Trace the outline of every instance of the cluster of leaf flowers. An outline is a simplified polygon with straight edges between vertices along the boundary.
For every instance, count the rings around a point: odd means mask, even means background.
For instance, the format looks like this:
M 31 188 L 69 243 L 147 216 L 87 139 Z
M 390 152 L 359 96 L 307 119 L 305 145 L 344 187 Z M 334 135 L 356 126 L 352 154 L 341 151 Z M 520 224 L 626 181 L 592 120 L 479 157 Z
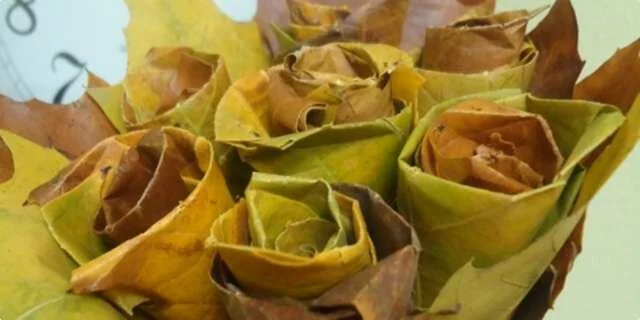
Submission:
M 121 84 L 110 86 L 91 74 L 86 94 L 70 106 L 54 106 L 36 101 L 21 103 L 0 96 L 0 264 L 0 296 L 9 303 L 0 307 L 0 318 L 117 319 L 143 317 L 166 319 L 541 319 L 559 293 L 580 244 L 586 206 L 636 143 L 640 126 L 640 40 L 617 52 L 591 76 L 576 84 L 583 63 L 577 51 L 577 26 L 570 0 L 557 0 L 540 24 L 527 35 L 527 21 L 545 10 L 493 13 L 494 1 L 455 2 L 394 0 L 358 1 L 260 1 L 255 23 L 229 21 L 210 1 L 127 1 L 133 18 L 128 29 L 129 70 Z

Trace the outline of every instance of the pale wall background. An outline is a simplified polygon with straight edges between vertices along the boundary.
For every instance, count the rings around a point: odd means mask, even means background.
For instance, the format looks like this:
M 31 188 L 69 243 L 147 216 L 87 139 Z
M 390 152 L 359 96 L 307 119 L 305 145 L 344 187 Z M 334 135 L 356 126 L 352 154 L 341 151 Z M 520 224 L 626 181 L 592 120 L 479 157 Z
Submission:
M 0 92 L 18 99 L 37 98 L 50 100 L 61 85 L 76 74 L 77 68 L 58 60 L 54 72 L 51 59 L 61 50 L 73 54 L 91 70 L 113 84 L 123 77 L 127 55 L 121 30 L 127 25 L 128 15 L 123 2 L 114 0 L 34 0 L 30 7 L 35 17 L 35 29 L 29 36 L 21 36 L 10 30 L 5 21 L 6 16 L 17 29 L 28 29 L 32 21 L 22 7 L 9 12 L 15 0 L 0 0 L 0 88 Z M 547 319 L 554 320 L 578 319 L 585 320 L 640 320 L 640 147 L 628 159 L 592 203 L 586 228 L 583 254 L 578 259 L 563 294 Z M 624 46 L 640 36 L 640 0 L 574 0 L 580 26 L 580 50 L 587 63 L 584 74 L 590 73 L 619 47 Z M 255 0 L 214 0 L 222 7 L 234 16 L 244 19 L 251 17 Z M 499 9 L 534 8 L 552 3 L 552 0 L 499 0 Z M 64 100 L 71 101 L 83 92 L 84 76 L 72 86 Z

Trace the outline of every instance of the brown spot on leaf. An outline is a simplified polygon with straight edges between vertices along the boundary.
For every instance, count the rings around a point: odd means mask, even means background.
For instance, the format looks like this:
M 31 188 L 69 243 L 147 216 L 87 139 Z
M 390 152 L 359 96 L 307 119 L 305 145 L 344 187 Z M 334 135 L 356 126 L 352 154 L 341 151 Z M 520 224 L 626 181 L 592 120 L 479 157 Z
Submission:
M 2 138 L 0 136 L 0 183 L 4 183 L 12 178 L 15 170 L 13 158 L 11 151 Z

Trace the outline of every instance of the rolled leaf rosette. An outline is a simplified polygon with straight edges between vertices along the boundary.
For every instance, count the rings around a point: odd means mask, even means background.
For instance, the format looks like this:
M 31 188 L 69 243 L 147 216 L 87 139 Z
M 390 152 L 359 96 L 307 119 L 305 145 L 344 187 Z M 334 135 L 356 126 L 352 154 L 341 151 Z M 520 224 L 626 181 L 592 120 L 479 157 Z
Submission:
M 76 293 L 105 292 L 106 296 L 128 312 L 143 301 L 145 310 L 160 318 L 173 319 L 216 319 L 224 313 L 218 302 L 215 287 L 208 282 L 212 252 L 203 246 L 211 223 L 233 203 L 221 172 L 215 163 L 212 144 L 204 138 L 196 137 L 182 129 L 168 128 L 137 131 L 105 140 L 61 172 L 57 178 L 33 191 L 30 200 L 39 204 L 52 235 L 61 247 L 81 266 L 71 274 L 71 290 Z
M 286 177 L 258 173 L 253 176 L 244 198 L 231 210 L 222 215 L 213 225 L 209 242 L 218 254 L 211 274 L 220 291 L 231 319 L 282 319 L 295 317 L 299 319 L 344 319 L 356 317 L 364 319 L 399 319 L 413 310 L 411 301 L 419 248 L 417 238 L 411 227 L 376 194 L 364 187 L 352 185 L 330 185 L 325 181 Z
M 435 106 L 419 123 L 401 153 L 399 163 L 398 206 L 417 231 L 424 249 L 420 259 L 418 282 L 420 307 L 429 307 L 443 286 L 456 271 L 470 261 L 477 267 L 491 266 L 527 248 L 537 236 L 548 230 L 571 209 L 581 182 L 583 170 L 578 164 L 593 150 L 610 136 L 624 122 L 624 117 L 614 106 L 582 101 L 545 100 L 526 95 L 507 96 L 514 92 L 508 90 L 460 98 Z
M 279 42 L 279 51 L 285 51 L 299 46 L 303 43 L 321 44 L 330 42 L 351 40 L 352 41 L 387 44 L 397 46 L 401 43 L 404 22 L 409 4 L 409 0 L 380 0 L 370 1 L 352 10 L 346 5 L 334 5 L 318 3 L 306 0 L 288 0 L 289 26 L 279 26 L 272 24 L 273 31 Z
M 419 71 L 426 80 L 419 94 L 419 112 L 424 115 L 431 106 L 450 99 L 471 94 L 502 89 L 515 88 L 527 91 L 534 73 L 539 52 L 526 37 L 526 29 L 529 19 L 539 13 L 522 10 L 517 10 L 485 16 L 464 18 L 444 27 L 427 28 L 421 55 L 418 62 Z
M 402 51 L 383 45 L 349 44 L 331 44 L 326 46 L 304 48 L 286 58 L 285 63 L 237 81 L 227 92 L 220 102 L 215 121 L 216 140 L 236 147 L 242 159 L 258 171 L 286 175 L 325 179 L 331 182 L 348 182 L 366 185 L 386 197 L 391 193 L 395 178 L 395 159 L 411 128 L 416 91 L 422 80 L 410 67 L 410 58 Z
M 230 84 L 229 76 L 221 56 L 203 53 L 184 47 L 160 47 L 149 50 L 144 63 L 128 72 L 122 84 L 115 87 L 91 90 L 90 94 L 98 101 L 114 123 L 124 125 L 125 129 L 132 130 L 169 125 L 183 128 L 195 134 L 213 139 L 213 119 L 218 102 Z

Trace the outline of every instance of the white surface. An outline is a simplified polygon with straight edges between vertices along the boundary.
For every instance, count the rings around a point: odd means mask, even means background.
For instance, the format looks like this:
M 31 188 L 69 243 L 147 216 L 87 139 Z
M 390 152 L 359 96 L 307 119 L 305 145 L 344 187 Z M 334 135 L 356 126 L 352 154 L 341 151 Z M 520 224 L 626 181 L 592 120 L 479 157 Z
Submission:
M 126 8 L 121 1 L 77 0 L 36 0 L 32 7 L 37 17 L 37 26 L 32 36 L 24 37 L 13 34 L 0 19 L 0 92 L 21 99 L 35 97 L 50 101 L 57 89 L 77 71 L 61 62 L 57 74 L 51 70 L 51 59 L 56 52 L 69 51 L 88 64 L 88 68 L 111 83 L 117 82 L 124 76 L 126 60 L 125 44 L 122 31 L 128 20 Z M 552 320 L 580 319 L 585 320 L 640 320 L 640 149 L 636 149 L 592 203 L 586 228 L 583 253 L 578 259 L 555 309 L 546 318 Z M 591 72 L 619 47 L 627 44 L 640 35 L 640 0 L 612 0 L 608 1 L 574 0 L 581 31 L 580 48 L 582 55 L 587 61 L 585 72 Z M 242 19 L 250 18 L 252 0 L 214 0 Z M 499 8 L 534 8 L 553 2 L 550 0 L 501 0 Z M 82 93 L 83 79 L 74 85 L 65 100 L 70 102 Z M 16 25 L 22 26 L 29 21 L 21 11 L 12 17 Z M 13 0 L 0 1 L 0 18 L 4 17 Z M 11 73 L 1 63 L 9 58 L 13 60 L 17 73 Z M 22 89 L 13 84 L 21 80 L 27 85 Z

